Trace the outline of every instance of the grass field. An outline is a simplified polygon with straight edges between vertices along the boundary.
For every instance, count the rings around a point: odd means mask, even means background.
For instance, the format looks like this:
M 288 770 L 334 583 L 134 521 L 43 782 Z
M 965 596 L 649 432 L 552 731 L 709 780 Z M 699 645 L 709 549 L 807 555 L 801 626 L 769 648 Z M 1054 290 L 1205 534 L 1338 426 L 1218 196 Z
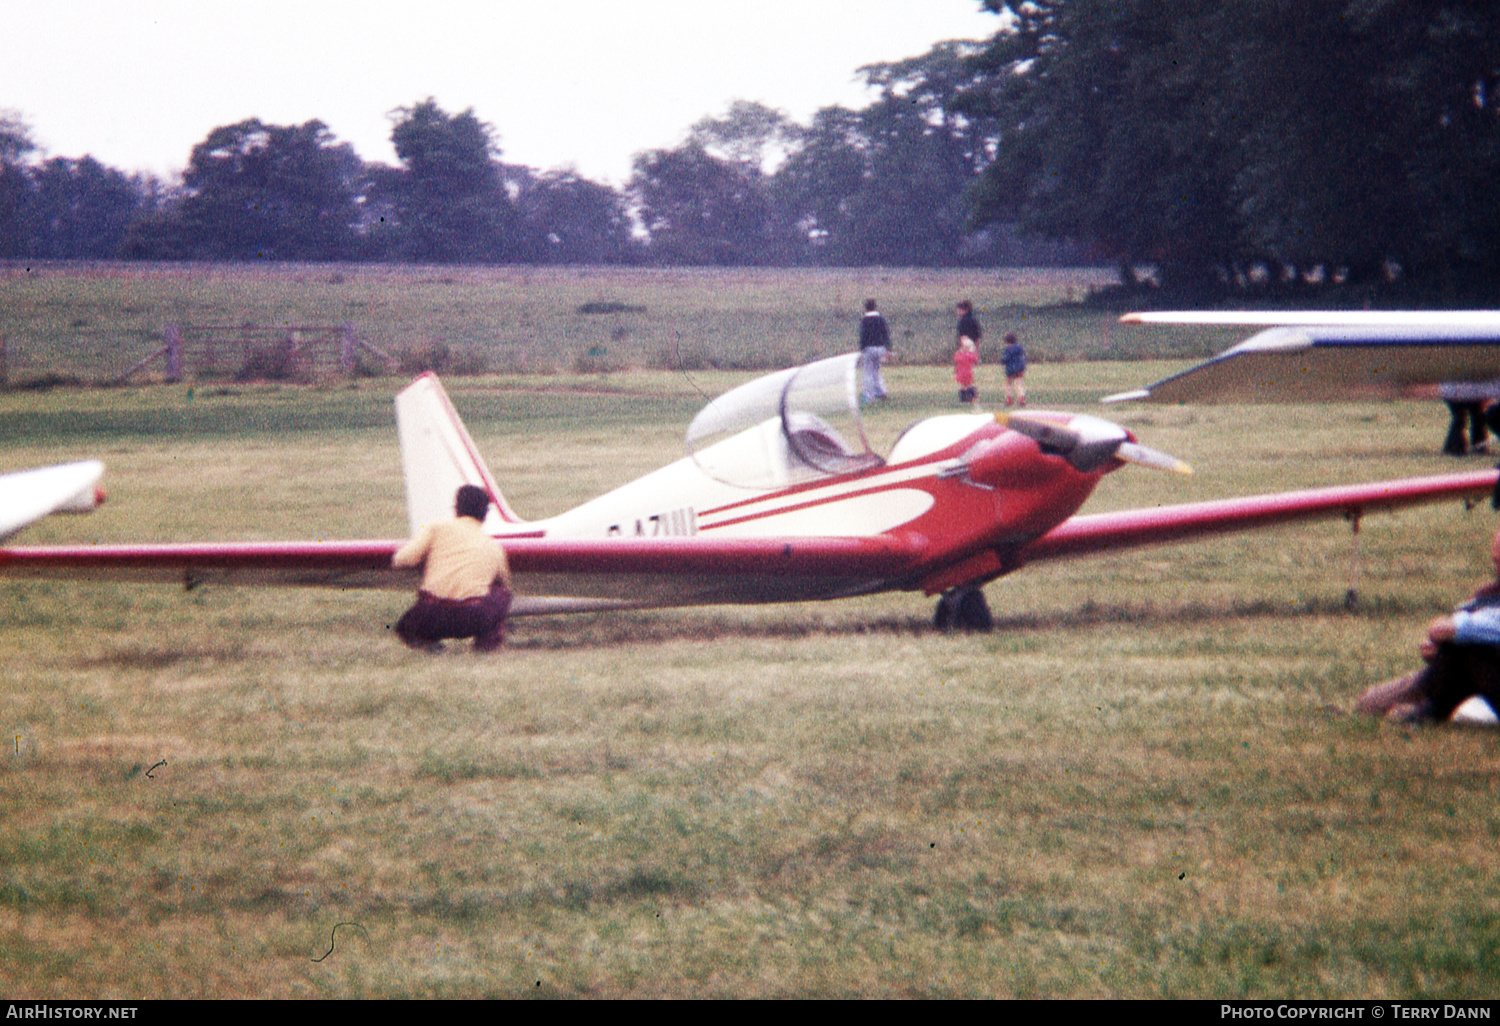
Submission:
M 1001 626 L 990 635 L 935 635 L 928 600 L 903 594 L 814 606 L 708 609 L 517 621 L 499 657 L 411 654 L 389 634 L 401 595 L 8 582 L 0 612 L 0 992 L 16 998 L 644 996 L 1491 997 L 1500 985 L 1495 734 L 1465 729 L 1397 729 L 1344 714 L 1362 686 L 1411 667 L 1421 626 L 1485 578 L 1494 513 L 1445 506 L 1365 519 L 1356 546 L 1345 524 L 1312 525 L 1025 570 L 986 589 Z M 367 381 L 321 388 L 163 386 L 0 393 L 0 471 L 92 455 L 107 460 L 110 502 L 94 516 L 44 521 L 24 541 L 397 536 L 405 525 L 390 399 L 401 381 Z M 678 455 L 683 425 L 702 402 L 747 373 L 642 369 L 583 376 L 563 367 L 544 375 L 498 374 L 450 382 L 455 402 L 519 512 L 546 516 Z M 1454 469 L 1436 450 L 1446 418 L 1433 404 L 1113 409 L 1108 414 L 1199 469 L 1191 479 L 1130 469 L 1107 478 L 1087 508 L 1101 510 Z M 1035 405 L 1086 410 L 1099 395 L 1160 378 L 1178 363 L 1044 362 L 1028 375 Z M 946 368 L 906 364 L 891 371 L 896 400 L 876 417 L 877 436 L 954 403 Z
M 1116 279 L 1110 270 L 692 270 L 479 268 L 303 265 L 261 267 L 233 265 L 67 264 L 0 267 L 0 337 L 7 341 L 11 380 L 23 383 L 53 375 L 96 381 L 116 376 L 161 347 L 165 326 L 352 325 L 359 337 L 407 363 L 444 348 L 462 365 L 477 363 L 499 372 L 610 371 L 624 369 L 778 368 L 853 349 L 865 298 L 877 297 L 889 321 L 895 349 L 906 361 L 947 363 L 951 359 L 956 300 L 970 297 L 993 338 L 1017 330 L 1037 360 L 1202 357 L 1223 347 L 1231 336 L 1219 329 L 1148 330 L 1119 326 L 1112 314 L 1069 303 Z

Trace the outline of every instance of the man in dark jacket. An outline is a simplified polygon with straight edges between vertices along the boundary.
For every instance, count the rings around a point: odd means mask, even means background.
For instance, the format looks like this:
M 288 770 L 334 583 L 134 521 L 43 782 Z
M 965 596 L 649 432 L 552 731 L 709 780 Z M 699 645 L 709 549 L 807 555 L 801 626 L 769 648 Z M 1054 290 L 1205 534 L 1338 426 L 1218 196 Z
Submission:
M 861 321 L 859 341 L 861 353 L 862 385 L 862 396 L 865 401 L 881 400 L 889 397 L 881 369 L 890 354 L 890 341 L 888 327 L 873 298 L 866 301 L 864 314 Z

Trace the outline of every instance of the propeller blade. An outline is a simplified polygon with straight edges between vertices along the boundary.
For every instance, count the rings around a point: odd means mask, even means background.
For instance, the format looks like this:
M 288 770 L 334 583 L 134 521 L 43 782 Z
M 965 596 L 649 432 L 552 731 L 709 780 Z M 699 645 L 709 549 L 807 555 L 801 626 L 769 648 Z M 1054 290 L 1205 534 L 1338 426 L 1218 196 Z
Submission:
M 1047 421 L 1003 412 L 995 413 L 996 420 L 1003 426 L 1035 441 L 1043 451 L 1057 455 L 1065 455 L 1075 449 L 1081 440 L 1081 434 L 1070 428 Z
M 1194 474 L 1192 466 L 1183 461 L 1164 452 L 1127 441 L 1121 444 L 1115 454 L 1117 458 L 1129 463 L 1154 469 L 1159 469 L 1186 475 Z
M 1132 464 L 1184 474 L 1193 474 L 1192 467 L 1183 461 L 1163 452 L 1129 441 L 1125 431 L 1117 425 L 1088 415 L 1074 415 L 1071 425 L 1063 426 L 1047 420 L 1002 412 L 995 415 L 1000 424 L 1035 441 L 1042 451 L 1067 458 L 1075 467 L 1086 472 L 1098 469 L 1113 457 Z

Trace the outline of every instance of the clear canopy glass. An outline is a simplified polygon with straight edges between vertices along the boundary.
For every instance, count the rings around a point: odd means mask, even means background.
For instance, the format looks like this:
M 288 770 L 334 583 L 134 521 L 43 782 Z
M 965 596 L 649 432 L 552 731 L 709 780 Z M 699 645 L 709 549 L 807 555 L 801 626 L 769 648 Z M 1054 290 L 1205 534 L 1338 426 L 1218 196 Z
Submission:
M 775 488 L 882 465 L 882 459 L 871 449 L 860 418 L 858 381 L 860 353 L 850 353 L 764 376 L 732 390 L 711 401 L 691 422 L 685 439 L 688 451 L 701 470 L 719 481 L 741 487 L 758 489 Z

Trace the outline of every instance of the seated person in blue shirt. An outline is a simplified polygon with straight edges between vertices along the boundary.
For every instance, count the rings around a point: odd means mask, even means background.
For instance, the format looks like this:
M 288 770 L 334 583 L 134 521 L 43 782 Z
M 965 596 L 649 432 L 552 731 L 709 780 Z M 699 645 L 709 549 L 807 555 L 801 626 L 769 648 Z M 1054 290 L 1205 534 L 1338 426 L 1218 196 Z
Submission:
M 1436 619 L 1429 625 L 1420 649 L 1426 665 L 1416 672 L 1369 688 L 1354 706 L 1356 711 L 1401 722 L 1446 721 L 1474 695 L 1488 703 L 1493 713 L 1500 713 L 1500 533 L 1492 544 L 1492 558 L 1496 567 L 1496 579 L 1483 587 L 1453 613 Z

